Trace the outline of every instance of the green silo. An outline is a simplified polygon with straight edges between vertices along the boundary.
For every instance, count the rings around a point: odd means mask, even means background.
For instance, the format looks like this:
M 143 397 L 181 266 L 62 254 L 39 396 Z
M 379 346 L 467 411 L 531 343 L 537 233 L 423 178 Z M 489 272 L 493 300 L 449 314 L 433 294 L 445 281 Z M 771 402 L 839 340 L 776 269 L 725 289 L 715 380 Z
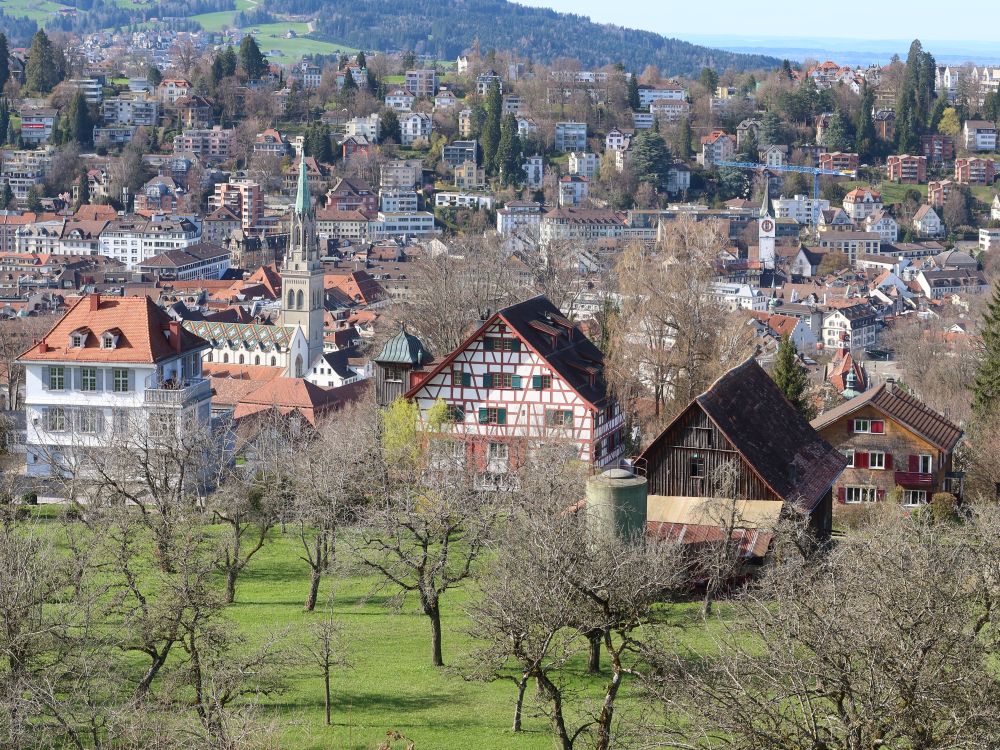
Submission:
M 646 524 L 647 502 L 647 480 L 643 477 L 637 476 L 630 470 L 617 468 L 607 470 L 601 474 L 591 477 L 587 483 L 586 492 L 588 525 L 592 532 L 607 535 L 616 534 L 623 538 L 629 538 L 644 533 Z

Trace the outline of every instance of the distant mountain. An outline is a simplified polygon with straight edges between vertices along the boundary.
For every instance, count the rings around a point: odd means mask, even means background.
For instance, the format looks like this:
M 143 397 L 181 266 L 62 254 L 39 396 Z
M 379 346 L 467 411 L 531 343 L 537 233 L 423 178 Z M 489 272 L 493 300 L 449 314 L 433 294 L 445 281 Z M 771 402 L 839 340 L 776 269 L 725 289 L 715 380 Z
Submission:
M 640 72 L 648 65 L 654 65 L 667 75 L 696 75 L 705 67 L 742 70 L 778 67 L 782 61 L 773 57 L 711 49 L 654 33 L 595 23 L 586 17 L 496 0 L 267 0 L 265 7 L 269 10 L 292 15 L 316 14 L 316 36 L 357 48 L 381 50 L 410 50 L 444 59 L 454 59 L 478 39 L 481 50 L 509 50 L 543 64 L 559 58 L 577 58 L 586 69 L 620 62 L 633 72 Z

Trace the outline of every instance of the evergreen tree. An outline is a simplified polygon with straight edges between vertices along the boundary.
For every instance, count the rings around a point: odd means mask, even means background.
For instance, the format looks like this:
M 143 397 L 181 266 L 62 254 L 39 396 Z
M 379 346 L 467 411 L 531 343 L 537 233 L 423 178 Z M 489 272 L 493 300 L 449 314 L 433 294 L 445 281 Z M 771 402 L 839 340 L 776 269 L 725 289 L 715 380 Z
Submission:
M 788 80 L 792 80 L 793 76 L 793 73 L 790 61 L 787 58 L 782 61 L 781 69 L 782 75 Z
M 759 132 L 758 141 L 761 146 L 767 146 L 785 143 L 784 133 L 784 129 L 780 118 L 776 112 L 768 111 L 762 118 Z
M 27 196 L 26 204 L 29 211 L 37 213 L 43 210 L 42 199 L 42 188 L 38 185 L 32 185 L 29 189 Z
M 481 134 L 480 141 L 483 153 L 483 164 L 488 173 L 495 174 L 498 168 L 496 158 L 500 137 L 500 124 L 502 109 L 502 98 L 498 81 L 493 81 L 488 91 L 485 106 L 486 115 Z
M 983 116 L 988 120 L 992 122 L 1000 121 L 1000 92 L 992 91 L 985 96 L 983 107 Z
M 0 208 L 5 209 L 9 209 L 13 208 L 15 204 L 15 200 L 13 192 L 8 182 L 5 181 L 0 189 Z
M 93 129 L 94 125 L 90 113 L 90 108 L 82 92 L 78 90 L 71 101 L 63 119 L 63 130 L 62 137 L 64 143 L 75 141 L 82 145 L 92 144 Z
M 718 85 L 719 78 L 717 73 L 712 68 L 706 67 L 700 72 L 699 80 L 702 85 L 709 93 L 714 95 L 714 93 Z
M 6 98 L 2 98 L 0 101 L 0 138 L 5 138 L 8 136 L 8 132 L 10 125 L 10 113 L 9 104 Z
M 162 73 L 158 67 L 154 65 L 148 65 L 146 72 L 146 77 L 148 82 L 153 86 L 157 86 L 161 83 L 163 78 Z
M 212 87 L 215 88 L 221 80 L 223 76 L 223 62 L 221 53 L 216 53 L 213 57 L 210 69 L 209 75 Z
M 855 145 L 861 161 L 867 161 L 877 149 L 877 135 L 872 117 L 875 101 L 874 90 L 865 83 L 862 93 L 862 99 L 855 126 Z
M 632 139 L 631 154 L 631 163 L 633 171 L 640 182 L 648 182 L 656 188 L 662 190 L 666 188 L 671 161 L 670 153 L 662 136 L 658 133 L 648 130 L 644 130 Z
M 980 328 L 982 343 L 982 357 L 976 373 L 973 389 L 973 410 L 979 418 L 986 418 L 995 414 L 1000 404 L 1000 281 L 994 288 L 993 297 L 987 305 Z
M 25 71 L 27 90 L 41 94 L 48 94 L 62 79 L 62 66 L 60 57 L 43 29 L 39 29 L 33 38 Z
M 900 154 L 914 154 L 918 152 L 919 146 L 919 127 L 916 123 L 916 118 L 914 98 L 915 94 L 911 91 L 910 94 L 901 99 L 896 118 L 896 152 Z
M 641 105 L 638 82 L 637 76 L 633 74 L 629 77 L 627 85 L 627 100 L 629 108 L 634 111 L 638 111 Z
M 359 50 L 359 51 L 356 57 L 356 64 L 361 68 L 367 68 L 365 52 Z
M 853 128 L 848 117 L 838 110 L 830 118 L 824 133 L 823 144 L 829 151 L 838 152 L 853 152 L 855 144 L 853 136 Z
M 88 176 L 85 170 L 80 173 L 78 180 L 78 195 L 76 203 L 76 208 L 90 203 L 90 193 Z
M 772 378 L 779 389 L 793 406 L 807 419 L 811 419 L 815 416 L 814 409 L 808 398 L 808 381 L 805 369 L 799 363 L 797 350 L 787 333 L 781 337 L 776 357 Z
M 227 45 L 221 54 L 222 77 L 232 76 L 236 74 L 238 66 L 237 54 L 232 45 Z
M 344 71 L 344 81 L 341 89 L 341 93 L 346 94 L 352 94 L 358 90 L 358 86 L 350 69 Z
M 676 130 L 676 136 L 672 145 L 675 153 L 678 158 L 686 162 L 692 157 L 692 131 L 690 121 L 688 117 L 682 117 Z
M 521 184 L 525 177 L 521 157 L 521 144 L 517 129 L 517 120 L 513 114 L 506 114 L 501 123 L 500 138 L 496 158 L 502 184 L 506 186 Z
M 239 66 L 250 80 L 259 80 L 267 71 L 268 67 L 268 63 L 267 59 L 260 50 L 253 36 L 248 35 L 241 41 L 239 52 Z
M 381 114 L 379 119 L 380 123 L 380 132 L 382 141 L 391 141 L 397 143 L 401 143 L 401 127 L 396 112 L 390 108 L 386 108 Z
M 10 75 L 9 66 L 9 53 L 7 37 L 4 33 L 0 32 L 0 90 L 2 90 Z

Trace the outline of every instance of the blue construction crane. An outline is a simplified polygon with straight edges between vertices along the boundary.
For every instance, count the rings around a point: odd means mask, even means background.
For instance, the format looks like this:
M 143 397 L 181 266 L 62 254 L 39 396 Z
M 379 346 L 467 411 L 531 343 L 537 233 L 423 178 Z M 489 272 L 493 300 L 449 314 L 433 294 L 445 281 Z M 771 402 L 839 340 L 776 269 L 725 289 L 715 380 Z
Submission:
M 856 179 L 857 175 L 856 170 L 834 170 L 811 167 L 790 165 L 786 166 L 771 166 L 761 163 L 726 161 L 714 161 L 715 166 L 741 169 L 760 170 L 776 172 L 789 172 L 809 174 L 813 174 L 813 198 L 818 200 L 820 193 L 819 180 L 820 176 L 841 176 Z

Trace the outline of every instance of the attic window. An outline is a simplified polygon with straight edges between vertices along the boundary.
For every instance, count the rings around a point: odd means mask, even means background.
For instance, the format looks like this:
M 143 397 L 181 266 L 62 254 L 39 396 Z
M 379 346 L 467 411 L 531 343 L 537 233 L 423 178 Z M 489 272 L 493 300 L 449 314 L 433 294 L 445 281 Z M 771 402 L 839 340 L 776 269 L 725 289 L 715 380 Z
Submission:
M 112 349 L 116 348 L 118 338 L 119 337 L 109 332 L 105 332 L 101 338 L 101 349 Z
M 82 348 L 84 345 L 87 337 L 85 331 L 75 331 L 70 334 L 70 348 Z

